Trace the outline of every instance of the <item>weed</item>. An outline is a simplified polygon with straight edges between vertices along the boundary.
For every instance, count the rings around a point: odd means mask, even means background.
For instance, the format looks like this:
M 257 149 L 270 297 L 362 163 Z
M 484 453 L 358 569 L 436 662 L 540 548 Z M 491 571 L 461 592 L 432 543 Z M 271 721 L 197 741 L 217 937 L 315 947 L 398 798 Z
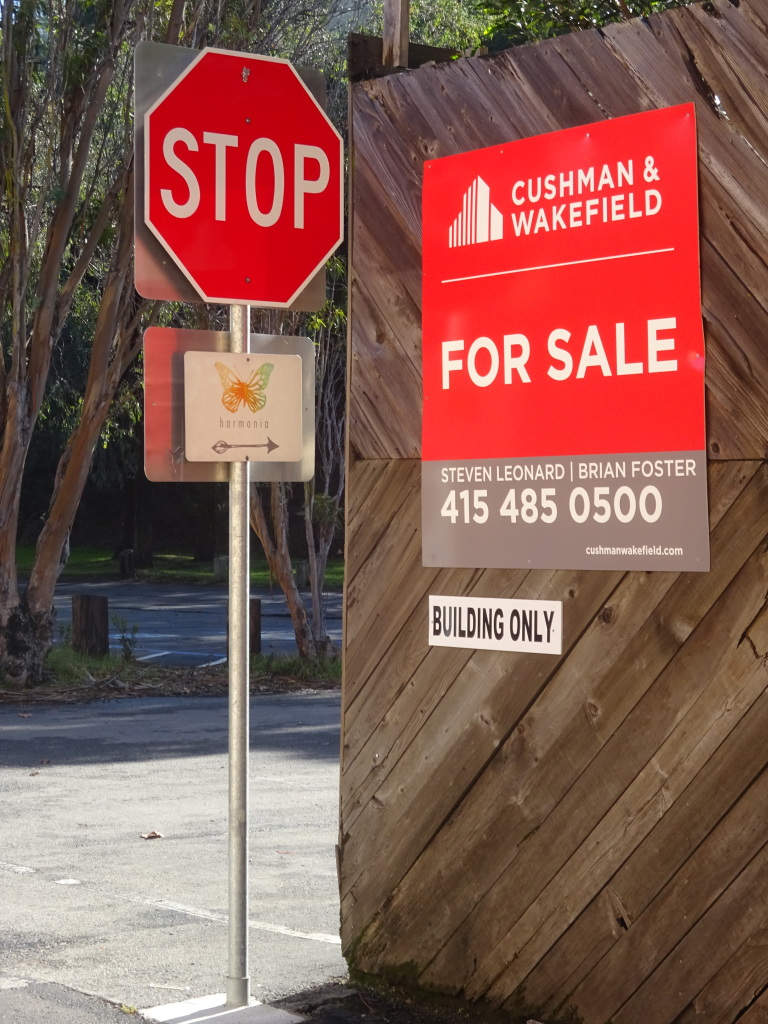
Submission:
M 133 624 L 129 630 L 127 620 L 117 614 L 113 614 L 111 618 L 112 623 L 116 631 L 118 631 L 118 638 L 122 657 L 125 662 L 131 662 L 135 661 L 135 652 L 138 642 L 138 624 Z
M 302 658 L 297 655 L 256 655 L 251 660 L 251 677 L 262 676 L 283 676 L 302 682 L 309 682 L 313 680 L 321 680 L 327 682 L 333 682 L 341 679 L 341 663 L 339 659 L 314 659 Z

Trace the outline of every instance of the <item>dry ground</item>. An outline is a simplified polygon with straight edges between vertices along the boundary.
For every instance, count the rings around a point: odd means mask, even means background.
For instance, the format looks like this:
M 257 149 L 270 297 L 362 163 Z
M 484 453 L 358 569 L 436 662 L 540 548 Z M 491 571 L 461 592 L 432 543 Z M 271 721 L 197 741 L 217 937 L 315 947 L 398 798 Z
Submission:
M 77 682 L 62 684 L 48 676 L 41 686 L 15 690 L 0 685 L 0 704 L 24 705 L 29 704 L 81 703 L 120 698 L 162 696 L 226 696 L 228 689 L 227 667 L 222 665 L 212 668 L 189 668 L 155 667 L 143 669 L 134 664 L 127 664 L 102 677 L 89 677 Z M 250 693 L 288 693 L 339 689 L 339 682 L 316 678 L 300 680 L 276 672 L 263 675 L 252 675 L 250 681 Z
M 335 984 L 287 998 L 273 1005 L 285 1010 L 306 1016 L 309 1024 L 541 1024 L 528 1018 L 493 1011 L 452 999 L 429 994 L 417 994 L 398 987 L 379 989 L 363 986 Z

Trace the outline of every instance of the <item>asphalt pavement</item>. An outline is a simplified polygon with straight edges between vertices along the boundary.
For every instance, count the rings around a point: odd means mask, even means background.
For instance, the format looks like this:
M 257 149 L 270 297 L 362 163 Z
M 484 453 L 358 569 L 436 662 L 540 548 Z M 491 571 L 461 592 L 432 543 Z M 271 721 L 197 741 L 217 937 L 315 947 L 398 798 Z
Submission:
M 228 586 L 224 585 L 187 585 L 148 583 L 133 580 L 66 581 L 57 583 L 54 605 L 56 612 L 56 640 L 66 638 L 72 619 L 72 597 L 76 594 L 107 596 L 111 649 L 118 654 L 121 649 L 121 634 L 134 640 L 136 660 L 171 665 L 197 667 L 220 664 L 226 660 Z M 294 633 L 287 604 L 280 588 L 276 586 L 271 590 L 252 588 L 251 597 L 260 599 L 262 617 L 261 646 L 263 654 L 296 654 L 297 650 Z M 329 592 L 324 595 L 327 631 L 336 644 L 341 645 L 342 593 Z M 312 608 L 309 592 L 304 597 L 308 610 Z
M 287 1024 L 290 1018 L 257 1006 L 258 1017 L 221 1013 L 227 973 L 227 701 L 217 698 L 157 698 L 60 707 L 0 707 L 0 894 L 0 1024 L 110 1024 L 138 1010 L 151 1020 L 220 1019 L 226 1024 Z M 340 695 L 307 693 L 294 695 L 263 695 L 251 699 L 250 842 L 249 926 L 251 991 L 262 1004 L 324 984 L 347 973 L 338 938 L 339 912 L 335 846 L 337 841 Z

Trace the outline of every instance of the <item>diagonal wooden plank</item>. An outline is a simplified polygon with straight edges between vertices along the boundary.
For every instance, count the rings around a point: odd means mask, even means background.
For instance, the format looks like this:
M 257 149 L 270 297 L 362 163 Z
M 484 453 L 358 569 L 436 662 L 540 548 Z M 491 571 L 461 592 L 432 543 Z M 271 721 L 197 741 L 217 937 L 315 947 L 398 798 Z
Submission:
M 406 622 L 417 626 L 422 655 L 413 674 L 403 679 L 400 656 L 400 633 L 397 639 L 398 652 L 383 663 L 382 681 L 400 678 L 401 682 L 396 699 L 384 719 L 366 718 L 375 731 L 362 733 L 360 741 L 367 740 L 360 756 L 351 763 L 346 771 L 342 809 L 345 830 L 352 827 L 357 816 L 382 785 L 402 754 L 416 737 L 421 727 L 454 682 L 468 667 L 474 658 L 483 658 L 485 676 L 490 680 L 499 671 L 508 671 L 509 658 L 464 648 L 430 648 L 426 647 L 427 627 L 427 593 L 449 593 L 481 597 L 494 596 L 503 598 L 521 595 L 529 574 L 528 570 L 505 572 L 502 580 L 494 572 L 457 570 L 446 576 L 442 573 L 434 577 L 431 585 L 421 594 L 420 604 Z M 550 570 L 536 576 L 542 583 L 554 575 Z M 356 700 L 358 704 L 367 703 L 364 689 Z M 447 582 L 452 588 L 446 592 L 439 582 Z M 432 575 L 424 572 L 419 580 Z
M 366 565 L 375 554 L 386 533 L 413 495 L 420 482 L 420 464 L 409 460 L 371 461 L 365 460 L 358 464 L 364 468 L 367 493 L 358 503 L 355 490 L 358 468 L 353 466 L 348 487 L 353 489 L 348 502 L 355 502 L 356 512 L 348 520 L 348 550 L 349 564 L 346 570 L 346 585 L 345 602 L 355 610 L 359 603 L 358 592 L 369 593 L 370 581 L 368 577 L 361 581 L 357 580 L 358 574 L 366 571 Z M 353 621 L 352 628 L 357 628 Z
M 631 930 L 636 920 L 663 887 L 668 877 L 679 869 L 765 767 L 768 756 L 761 739 L 768 727 L 768 701 L 763 693 L 743 715 L 731 732 L 685 791 L 684 799 L 673 802 L 656 826 L 612 878 L 610 884 L 622 929 L 612 934 L 616 940 L 623 939 L 627 929 Z M 542 1015 L 570 1002 L 572 994 L 601 958 L 589 961 L 583 957 L 583 927 L 579 918 L 523 982 L 525 990 L 534 1003 L 542 1005 Z M 730 711 L 730 701 L 743 707 L 748 684 L 760 686 L 760 671 L 748 649 L 749 645 L 742 642 L 734 660 L 730 661 L 723 680 L 734 693 L 723 705 Z M 587 984 L 598 989 L 604 983 L 596 972 Z M 737 675 L 737 660 L 748 676 Z M 764 638 L 756 634 L 757 643 L 764 644 Z M 607 942 L 605 953 L 614 943 Z
M 382 245 L 373 231 L 361 240 L 361 263 L 354 268 L 361 321 L 350 363 L 350 383 L 357 386 L 350 424 L 350 451 L 381 457 L 418 456 L 418 326 L 412 313 L 418 304 L 419 167 L 425 158 L 513 137 L 565 126 L 573 118 L 591 118 L 697 98 L 702 146 L 703 304 L 708 323 L 709 445 L 714 458 L 762 458 L 765 454 L 766 421 L 764 329 L 767 305 L 763 260 L 757 257 L 768 245 L 760 147 L 751 143 L 766 112 L 748 106 L 767 61 L 754 57 L 766 46 L 766 0 L 743 0 L 739 8 L 725 0 L 715 0 L 709 9 L 691 9 L 626 28 L 620 40 L 618 27 L 601 36 L 587 32 L 591 48 L 588 73 L 579 65 L 580 38 L 560 39 L 499 58 L 463 62 L 443 70 L 425 69 L 424 78 L 408 75 L 369 93 L 364 115 L 366 135 L 354 159 L 381 163 L 382 171 L 361 180 L 362 189 L 396 228 Z M 497 918 L 484 918 L 484 905 L 493 897 L 514 918 L 517 892 L 504 902 L 508 871 L 495 883 L 499 848 L 511 842 L 516 872 L 534 869 L 535 855 L 543 864 L 537 878 L 550 877 L 554 861 L 547 843 L 578 849 L 578 834 L 564 809 L 577 807 L 580 792 L 596 829 L 611 814 L 612 771 L 626 769 L 616 751 L 604 754 L 613 737 L 623 734 L 622 697 L 630 708 L 647 691 L 649 708 L 655 703 L 651 660 L 660 641 L 667 657 L 696 649 L 705 602 L 697 604 L 686 579 L 673 582 L 660 598 L 658 612 L 649 614 L 644 644 L 624 644 L 602 687 L 589 658 L 578 661 L 589 636 L 598 636 L 601 627 L 608 643 L 628 624 L 622 597 L 630 593 L 630 576 L 604 600 L 601 615 L 617 615 L 617 625 L 597 619 L 586 624 L 584 635 L 562 667 L 572 665 L 578 723 L 564 717 L 567 700 L 552 701 L 559 673 L 532 687 L 521 714 L 528 733 L 509 735 L 512 702 L 492 704 L 504 712 L 492 720 L 500 745 L 458 795 L 443 821 L 428 821 L 427 847 L 416 825 L 420 795 L 413 797 L 405 770 L 409 763 L 440 784 L 441 768 L 433 759 L 447 756 L 445 743 L 432 752 L 430 726 L 422 730 L 419 710 L 428 709 L 428 722 L 453 699 L 454 718 L 444 720 L 446 728 L 472 736 L 474 706 L 449 695 L 471 687 L 488 672 L 517 685 L 505 661 L 471 657 L 442 676 L 441 662 L 420 650 L 424 597 L 432 585 L 441 585 L 451 574 L 438 573 L 426 584 L 414 535 L 405 539 L 407 566 L 397 566 L 394 546 L 382 559 L 372 533 L 363 530 L 348 541 L 355 572 L 383 584 L 384 617 L 358 592 L 351 608 L 366 625 L 351 648 L 354 681 L 345 670 L 345 727 L 353 730 L 345 773 L 355 790 L 341 788 L 355 845 L 368 815 L 374 842 L 389 830 L 401 830 L 407 854 L 396 850 L 395 864 L 379 861 L 380 871 L 389 872 L 378 895 L 369 901 L 365 874 L 344 879 L 345 945 L 369 929 L 359 948 L 381 967 L 398 962 L 415 935 L 397 930 L 398 914 L 427 921 L 428 941 L 414 959 L 443 946 L 446 975 L 452 955 L 459 964 L 446 986 L 454 987 L 466 963 L 490 947 L 498 926 Z M 711 753 L 719 718 L 713 710 L 715 732 L 698 723 L 704 746 L 681 766 L 675 778 L 688 780 L 698 757 L 709 751 L 709 760 L 658 818 L 658 801 L 640 815 L 630 846 L 656 819 L 657 823 L 627 857 L 606 885 L 582 891 L 545 943 L 557 939 L 525 980 L 530 987 L 549 992 L 538 969 L 558 951 L 565 974 L 558 990 L 563 995 L 609 964 L 613 948 L 626 942 L 622 914 L 629 918 L 628 932 L 657 904 L 662 875 L 655 862 L 662 856 L 672 872 L 706 834 L 736 790 L 725 785 L 717 789 L 717 798 L 705 803 L 705 788 L 719 778 L 730 784 L 725 757 L 730 737 Z M 554 809 L 531 836 L 531 819 L 520 818 L 518 847 L 511 832 L 499 843 L 493 806 L 478 799 L 497 786 L 498 804 L 506 811 L 510 777 L 520 767 L 536 784 L 522 793 L 523 815 L 532 811 L 531 795 Z M 705 985 L 711 998 L 719 991 L 720 1005 L 741 1000 L 738 978 L 749 977 L 751 958 L 748 941 L 758 926 L 731 935 L 731 948 L 743 951 L 743 962 L 735 955 L 721 970 L 719 988 L 702 967 L 689 988 L 694 1003 Z M 677 728 L 666 707 L 659 708 L 665 725 L 638 717 L 640 738 L 629 737 L 629 753 L 639 771 L 639 753 L 655 729 Z M 386 605 L 393 606 L 395 590 L 375 575 L 377 566 L 382 575 L 395 567 L 396 588 L 409 609 L 391 628 Z M 402 295 L 388 293 L 381 282 L 397 281 L 396 249 L 409 239 Z M 697 794 L 701 813 L 676 844 L 672 821 L 685 822 L 685 804 Z M 477 877 L 446 885 L 457 860 L 455 850 L 461 848 Z M 740 544 L 749 545 L 740 521 L 727 512 L 725 521 L 732 521 L 731 555 L 741 564 Z M 735 116 L 724 122 L 707 92 L 721 85 Z M 731 591 L 735 617 L 747 614 L 750 597 Z M 404 371 L 404 404 L 410 411 L 398 419 L 397 380 Z M 494 771 L 509 743 L 516 754 L 504 771 Z M 450 585 L 460 592 L 473 586 L 456 570 Z M 729 61 L 743 64 L 741 81 L 728 80 Z M 725 510 L 722 493 L 712 487 L 711 510 Z M 383 769 L 365 763 L 382 750 L 387 759 Z M 415 753 L 422 741 L 430 759 L 420 766 Z M 572 916 L 590 891 L 596 894 L 580 916 Z M 561 744 L 562 771 L 555 772 L 553 751 Z M 577 766 L 585 756 L 595 759 L 581 778 Z M 398 807 L 395 785 L 399 773 L 405 796 Z M 567 105 L 558 114 L 558 91 L 567 93 Z M 451 939 L 444 931 L 447 922 L 459 923 Z M 734 761 L 734 776 L 743 782 L 742 763 Z M 626 774 L 625 791 L 639 798 Z M 755 1018 L 760 999 L 744 1016 Z M 431 857 L 433 849 L 442 851 L 443 863 Z M 347 843 L 342 834 L 342 876 Z M 706 672 L 690 685 L 707 684 Z M 370 943 L 378 928 L 381 948 Z M 409 109 L 415 98 L 419 108 L 414 118 Z M 602 799 L 605 810 L 601 820 L 597 809 Z M 650 768 L 645 785 L 656 780 Z M 598 88 L 590 88 L 589 75 L 596 79 Z M 460 840 L 451 847 L 442 837 Z M 409 863 L 399 883 L 397 873 Z
M 733 271 L 731 261 L 723 258 L 704 240 L 702 244 L 702 263 L 707 280 L 718 283 L 707 288 L 703 301 L 706 335 L 708 403 L 707 407 L 708 449 L 712 458 L 753 458 L 763 453 L 768 435 L 768 410 L 764 398 L 768 382 L 768 363 L 759 341 L 768 331 L 768 308 L 763 307 Z
M 760 45 L 761 38 L 755 33 L 746 36 L 734 30 L 733 24 L 722 18 L 714 18 L 700 6 L 694 5 L 686 13 L 686 17 L 678 19 L 677 25 L 689 49 L 697 68 L 717 96 L 729 122 L 747 138 L 764 161 L 768 158 L 768 121 L 766 107 L 757 99 L 765 94 L 765 63 L 768 56 L 768 46 Z
M 715 604 L 768 529 L 768 472 L 760 470 L 736 500 L 728 516 L 721 521 L 714 535 L 711 573 L 682 575 L 626 650 L 620 667 L 595 686 L 587 712 L 595 739 L 590 741 L 585 731 L 583 743 L 591 743 L 586 772 L 583 751 L 565 736 L 561 737 L 564 748 L 581 763 L 570 791 L 544 820 L 539 819 L 539 829 L 516 850 L 512 869 L 507 871 L 472 912 L 425 975 L 434 983 L 460 983 L 465 977 L 456 949 L 483 948 L 493 951 L 466 982 L 466 987 L 479 996 L 508 966 L 513 945 L 517 946 L 512 924 L 527 911 L 528 905 L 558 872 L 650 756 L 645 746 L 654 743 L 656 732 L 677 707 L 673 703 L 652 723 L 630 712 L 661 674 L 705 615 Z M 640 720 L 625 742 L 625 715 L 633 722 Z M 736 534 L 733 523 L 740 523 Z
M 344 705 L 347 724 L 342 754 L 342 773 L 353 770 L 358 756 L 369 763 L 371 772 L 388 754 L 396 737 L 414 713 L 404 706 L 404 691 L 413 695 L 416 687 L 409 685 L 416 671 L 431 651 L 426 642 L 427 629 L 426 604 L 429 593 L 455 594 L 460 595 L 471 589 L 484 570 L 460 570 L 414 573 L 411 581 L 412 595 L 415 600 L 414 611 L 409 615 L 374 669 L 358 690 L 353 701 Z M 351 775 L 342 787 L 345 801 L 354 801 L 354 789 Z
M 753 999 L 738 1017 L 739 1024 L 765 1024 L 766 1019 L 768 1019 L 768 988 L 764 988 L 756 993 Z
M 567 1004 L 567 996 L 625 933 L 627 927 L 621 907 L 610 886 L 605 886 L 577 918 L 570 927 L 528 976 L 521 987 L 518 1003 L 524 1003 L 526 1012 L 541 1020 L 558 1014 L 561 1008 Z
M 377 485 L 381 474 L 392 471 L 394 463 L 390 460 L 359 459 L 353 458 L 347 468 L 345 520 L 348 524 L 355 523 L 360 514 L 365 519 L 370 513 L 366 511 L 361 513 L 361 509 Z M 350 555 L 354 556 L 358 553 L 351 550 Z M 387 492 L 387 484 L 382 489 Z
M 509 729 L 539 692 L 558 662 L 555 656 L 516 654 L 502 658 L 497 652 L 477 651 L 428 716 L 419 726 L 419 744 L 411 742 L 361 813 L 352 832 L 344 837 L 342 865 L 342 888 L 352 888 L 365 873 L 365 891 L 360 891 L 347 922 L 342 921 L 342 936 L 356 932 L 361 925 L 368 924 L 388 894 L 400 880 L 484 768 Z M 622 577 L 620 573 L 554 573 L 543 571 L 530 572 L 516 594 L 532 599 L 567 598 L 566 615 L 573 635 L 578 637 Z M 387 819 L 411 823 L 410 828 L 387 829 Z
M 757 53 L 765 52 L 765 42 L 768 35 L 768 3 L 764 0 L 752 0 L 743 6 L 733 4 L 731 0 L 713 0 L 712 7 L 706 13 L 710 14 L 717 19 L 723 19 L 728 25 L 730 34 L 734 35 L 740 42 L 742 46 L 750 49 L 754 48 Z
M 397 479 L 402 486 L 403 498 L 396 517 L 390 518 L 373 547 L 367 548 L 368 555 L 347 587 L 345 596 L 347 617 L 345 704 L 350 705 L 391 643 L 391 638 L 397 635 L 412 611 L 419 595 L 404 584 L 414 566 L 419 566 L 421 557 L 420 509 L 420 491 L 418 485 L 418 464 L 401 461 Z M 436 570 L 424 570 L 425 580 L 438 574 Z M 351 543 L 356 544 L 354 534 Z
M 687 934 L 684 939 L 644 983 L 613 1018 L 615 1024 L 634 1024 L 638 1019 L 647 1024 L 664 1024 L 676 1018 L 714 976 L 727 960 L 732 950 L 757 929 L 768 925 L 765 901 L 754 896 L 768 892 L 768 846 L 764 846 L 743 871 L 710 909 Z
M 767 990 L 768 968 L 768 928 L 762 927 L 747 938 L 720 970 L 677 1018 L 678 1024 L 699 1024 L 703 1019 L 709 1024 L 729 1024 L 740 1019 L 749 1019 L 741 1015 L 754 1003 L 757 995 Z
M 466 989 L 473 997 L 486 993 L 495 1002 L 508 998 L 548 950 L 662 816 L 666 800 L 686 787 L 701 766 L 679 737 L 687 735 L 681 723 L 706 690 L 713 671 L 719 669 L 764 594 L 762 546 L 726 589 L 727 599 L 715 603 L 700 619 L 689 641 L 662 672 L 624 722 L 525 851 L 525 861 L 507 875 L 505 890 L 513 882 L 529 893 L 539 893 L 471 978 Z M 578 813 L 580 833 L 585 825 L 592 831 L 568 857 L 557 856 L 562 862 L 554 876 L 544 867 L 546 851 L 541 848 L 557 823 L 562 837 L 564 821 Z M 715 746 L 722 740 L 719 729 L 728 727 L 729 719 L 717 719 L 707 740 Z M 570 840 L 561 844 L 570 851 Z M 533 863 L 529 855 L 540 854 Z M 761 674 L 757 685 L 765 684 Z
M 394 893 L 379 926 L 391 935 L 388 953 L 398 960 L 409 960 L 408 949 L 417 945 L 425 961 L 437 952 L 513 859 L 519 843 L 538 828 L 543 819 L 612 731 L 609 708 L 601 707 L 601 740 L 586 707 L 604 705 L 599 682 L 604 678 L 607 691 L 622 699 L 612 711 L 616 725 L 621 721 L 632 698 L 632 688 L 610 679 L 616 666 L 624 665 L 627 681 L 631 678 L 634 654 L 625 655 L 627 644 L 636 636 L 675 581 L 675 574 L 628 574 L 569 655 L 527 717 L 512 723 L 518 730 L 499 748 L 499 754 L 462 806 L 420 858 L 414 873 Z M 759 464 L 741 466 L 723 463 L 710 467 L 711 524 L 715 527 L 757 472 Z M 411 912 L 429 890 L 446 892 L 446 897 L 433 907 L 428 920 L 416 919 Z M 461 977 L 450 955 L 438 979 L 441 985 Z M 402 711 L 402 721 L 421 722 L 421 703 L 416 703 Z M 504 845 L 486 842 L 488 823 L 492 821 L 494 830 L 506 837 Z M 353 795 L 352 776 L 343 783 L 342 806 L 347 806 Z M 563 776 L 562 749 L 569 749 L 569 764 L 574 776 Z M 653 628 L 639 638 L 636 649 L 643 653 Z M 408 699 L 420 701 L 419 684 L 405 691 Z M 435 668 L 435 676 L 443 682 L 447 673 L 444 663 Z M 374 732 L 367 748 L 372 761 L 378 737 Z M 458 861 L 451 852 L 460 848 L 467 854 Z M 456 938 L 459 946 L 466 948 L 461 932 Z M 583 735 L 581 751 L 573 737 Z M 512 678 L 513 666 L 510 662 L 506 677 Z M 428 972 L 428 981 L 439 982 Z
M 579 34 L 579 48 L 574 49 L 572 35 L 561 36 L 551 41 L 551 45 L 556 49 L 579 82 L 580 86 L 593 96 L 596 104 L 606 117 L 615 117 L 639 112 L 652 108 L 642 84 L 627 65 L 607 42 L 603 33 L 584 32 Z
M 350 281 L 350 295 L 359 326 L 353 329 L 351 342 L 348 422 L 358 458 L 374 459 L 389 458 L 418 458 L 421 450 L 421 372 L 409 361 L 403 358 L 401 346 L 392 340 L 399 334 L 385 323 L 355 274 Z M 399 332 L 401 336 L 417 335 L 417 327 L 410 325 Z M 369 338 L 363 336 L 363 329 L 367 330 Z
M 581 638 L 530 711 L 499 751 L 497 757 L 419 864 L 417 874 L 394 894 L 380 925 L 392 931 L 392 955 L 401 960 L 407 944 L 417 943 L 425 960 L 447 946 L 424 976 L 427 983 L 461 987 L 467 968 L 458 966 L 457 957 L 483 934 L 492 941 L 502 921 L 490 925 L 482 914 L 475 934 L 472 913 L 562 797 L 623 720 L 640 693 L 640 683 L 632 679 L 642 663 L 644 684 L 648 687 L 666 658 L 678 649 L 682 638 L 668 637 L 665 649 L 659 648 L 655 660 L 647 652 L 650 639 L 656 637 L 659 602 L 676 586 L 663 609 L 674 607 L 689 583 L 669 574 L 628 574 Z M 758 469 L 755 464 L 745 474 L 724 466 L 714 466 L 710 481 L 714 523 L 720 519 Z M 409 907 L 432 887 L 451 894 L 431 912 L 429 922 L 414 922 Z M 503 844 L 486 842 L 489 821 L 506 838 Z M 467 855 L 458 863 L 449 851 L 460 847 Z
M 768 774 L 764 773 L 671 878 L 676 864 L 659 859 L 644 859 L 652 879 L 642 879 L 644 889 L 665 887 L 647 907 L 635 906 L 629 897 L 636 895 L 616 880 L 612 884 L 628 914 L 629 930 L 568 998 L 589 1021 L 610 1018 L 749 861 L 764 842 L 762 815 L 754 812 L 768 794 Z M 747 645 L 741 645 L 727 664 L 730 679 L 720 672 L 720 685 L 734 703 L 707 732 L 701 729 L 703 715 L 712 716 L 710 702 L 718 681 L 706 691 L 696 708 L 679 727 L 653 761 L 666 772 L 669 744 L 676 743 L 686 752 L 685 741 L 698 744 L 679 767 L 671 784 L 667 778 L 659 792 L 664 794 L 660 810 L 667 815 L 666 802 L 674 805 L 676 789 L 702 758 L 708 757 L 722 732 L 734 720 L 741 725 L 740 713 L 752 718 L 750 700 L 759 700 L 753 712 L 764 728 L 768 725 L 768 696 L 765 692 L 768 675 Z M 730 746 L 731 764 L 739 754 Z M 749 734 L 746 721 L 738 735 Z M 635 818 L 626 834 L 637 828 Z

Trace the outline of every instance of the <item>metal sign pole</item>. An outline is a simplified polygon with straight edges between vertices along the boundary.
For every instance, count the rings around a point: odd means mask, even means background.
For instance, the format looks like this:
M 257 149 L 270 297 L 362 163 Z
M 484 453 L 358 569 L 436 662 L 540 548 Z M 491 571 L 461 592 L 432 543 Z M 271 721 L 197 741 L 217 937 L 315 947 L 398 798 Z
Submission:
M 229 946 L 226 998 L 228 1007 L 248 1006 L 250 999 L 250 981 L 248 972 L 248 780 L 249 734 L 249 634 L 248 625 L 250 582 L 249 569 L 249 461 L 230 463 L 229 506 L 229 843 Z M 231 305 L 230 310 L 230 351 L 234 353 L 249 352 L 249 306 Z

